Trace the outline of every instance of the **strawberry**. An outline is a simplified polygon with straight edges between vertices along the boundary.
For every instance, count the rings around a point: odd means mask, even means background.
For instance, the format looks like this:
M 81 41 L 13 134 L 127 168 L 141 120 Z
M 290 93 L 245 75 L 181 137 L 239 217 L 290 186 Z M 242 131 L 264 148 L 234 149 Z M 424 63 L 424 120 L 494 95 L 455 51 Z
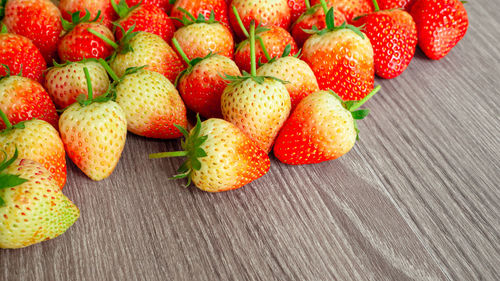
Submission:
M 320 30 L 325 28 L 326 26 L 324 9 L 322 8 L 321 4 L 317 4 L 307 9 L 305 13 L 300 16 L 291 27 L 291 34 L 298 46 L 302 46 L 304 42 L 312 35 L 303 30 L 310 30 L 314 26 Z M 335 25 L 339 26 L 346 21 L 345 17 L 341 11 L 335 8 L 334 11 Z M 329 8 L 333 7 L 332 3 L 328 1 L 327 6 Z
M 205 18 L 209 18 L 212 12 L 214 14 L 214 19 L 226 27 L 230 29 L 229 18 L 229 13 L 228 6 L 224 0 L 199 0 L 195 1 L 189 0 L 177 0 L 172 8 L 171 16 L 177 18 L 182 19 L 186 11 L 193 15 L 197 15 L 202 14 Z M 175 22 L 176 26 L 179 28 L 181 25 Z
M 6 159 L 0 163 L 0 248 L 22 248 L 57 237 L 67 231 L 76 221 L 79 217 L 80 213 L 78 209 L 61 191 L 57 183 L 49 172 L 40 164 L 34 161 L 25 159 L 18 159 L 17 149 L 11 159 Z
M 175 179 L 188 178 L 188 186 L 193 182 L 195 186 L 204 191 L 211 192 L 220 192 L 232 190 L 239 188 L 263 176 L 269 171 L 270 165 L 270 160 L 268 155 L 262 150 L 256 146 L 254 142 L 250 139 L 234 125 L 224 120 L 214 118 L 206 120 L 202 124 L 198 116 L 196 125 L 189 134 L 182 126 L 177 126 L 186 138 L 182 143 L 182 147 L 185 151 L 153 154 L 149 155 L 151 159 L 182 156 L 186 156 L 187 160 L 182 164 L 178 171 L 179 174 L 174 177 Z
M 227 86 L 224 91 L 221 98 L 221 108 L 224 119 L 234 124 L 248 136 L 255 141 L 260 148 L 266 152 L 270 151 L 275 138 L 279 130 L 288 117 L 291 109 L 290 95 L 282 81 L 276 78 L 256 75 L 255 38 L 255 26 L 253 21 L 250 28 L 251 68 L 251 75 L 244 71 L 242 76 L 237 77 L 231 76 L 226 76 L 232 83 Z
M 125 0 L 120 0 L 119 5 L 115 4 L 114 0 L 110 0 L 120 19 L 115 22 L 122 27 L 115 30 L 116 39 L 120 41 L 123 36 L 122 29 L 127 30 L 132 26 L 134 31 L 141 31 L 156 34 L 169 43 L 175 31 L 175 27 L 173 22 L 163 10 L 154 5 L 142 4 L 130 7 L 126 4 Z
M 18 73 L 23 76 L 41 82 L 43 79 L 43 72 L 46 68 L 46 63 L 42 55 L 36 46 L 32 42 L 32 41 L 25 37 L 20 35 L 5 33 L 0 33 L 0 64 L 8 66 L 13 73 Z M 0 76 L 5 76 L 7 72 L 4 67 L 0 67 Z
M 457 0 L 419 0 L 412 6 L 411 14 L 416 23 L 418 36 L 418 42 L 419 46 L 430 59 L 438 60 L 446 56 L 457 43 L 465 36 L 469 23 L 467 13 L 461 1 Z
M 271 27 L 274 26 L 281 27 L 287 30 L 291 22 L 291 12 L 288 4 L 288 0 L 233 0 L 231 4 L 233 7 L 230 13 L 230 22 L 233 29 L 240 39 L 241 38 L 248 37 L 240 26 L 240 22 L 247 31 L 251 22 L 255 21 L 256 25 Z M 237 18 L 236 14 L 240 14 Z
M 79 10 L 84 15 L 88 10 L 90 13 L 90 17 L 94 19 L 97 15 L 98 17 L 98 21 L 110 29 L 113 26 L 112 23 L 117 17 L 117 16 L 111 4 L 111 0 L 59 0 L 59 8 L 61 12 L 64 19 L 68 21 L 72 19 L 72 15 Z M 98 15 L 100 12 L 100 17 Z
M 10 155 L 16 147 L 19 151 L 21 159 L 29 159 L 37 162 L 41 164 L 50 172 L 60 188 L 62 189 L 66 181 L 66 162 L 64 146 L 56 129 L 48 123 L 42 120 L 35 119 L 18 123 L 13 126 L 8 119 L 4 112 L 0 110 L 0 116 L 7 129 L 0 131 L 0 150 L 5 151 Z
M 382 10 L 399 9 L 397 8 L 403 9 L 409 12 L 410 11 L 412 6 L 416 1 L 417 0 L 378 0 L 378 5 L 381 11 Z
M 84 71 L 88 88 L 88 98 L 80 97 L 77 102 L 67 108 L 61 116 L 59 122 L 59 126 L 62 140 L 69 157 L 89 178 L 95 181 L 99 181 L 109 177 L 115 168 L 119 160 L 124 147 L 127 133 L 127 123 L 124 111 L 117 103 L 111 100 L 111 93 L 95 98 L 92 93 L 92 85 L 88 69 L 84 66 Z
M 353 147 L 357 138 L 358 132 L 356 121 L 365 117 L 369 114 L 369 110 L 365 109 L 361 110 L 356 110 L 380 89 L 380 85 L 368 95 L 362 100 L 358 102 L 343 102 L 341 98 L 331 91 L 318 91 L 308 96 L 301 101 L 291 115 L 279 133 L 274 148 L 274 154 L 281 162 L 294 165 L 313 164 L 336 159 L 350 151 Z
M 333 8 L 327 11 L 326 20 L 326 28 L 320 31 L 313 27 L 314 34 L 305 42 L 303 49 L 303 54 L 302 59 L 308 63 L 315 74 L 319 84 L 320 89 L 332 89 L 345 100 L 359 100 L 363 98 L 373 89 L 374 81 L 374 65 L 373 48 L 368 38 L 357 28 L 345 23 L 340 26 L 335 26 Z
M 128 69 L 124 75 L 120 78 L 107 66 L 108 73 L 118 82 L 114 88 L 117 103 L 124 109 L 128 124 L 128 130 L 133 133 L 142 136 L 151 138 L 168 139 L 179 138 L 182 134 L 173 126 L 176 124 L 183 126 L 187 126 L 186 108 L 178 92 L 173 84 L 169 80 L 159 73 L 147 70 L 141 67 Z M 100 62 L 106 67 L 105 61 Z
M 290 83 L 285 84 L 291 99 L 291 107 L 292 111 L 301 100 L 308 95 L 319 90 L 318 82 L 312 70 L 307 63 L 294 56 L 289 56 L 290 46 L 288 45 L 281 57 L 274 58 L 257 69 L 257 75 L 262 76 L 272 76 Z
M 161 9 L 166 13 L 169 13 L 172 8 L 173 5 L 169 2 L 173 0 L 126 0 L 126 4 L 130 7 L 140 4 L 145 4 L 152 5 L 156 6 Z
M 211 54 L 201 58 L 197 58 L 189 60 L 187 56 L 183 51 L 181 47 L 174 37 L 172 41 L 178 52 L 185 61 L 188 66 L 178 77 L 176 83 L 182 98 L 188 108 L 199 113 L 203 116 L 209 118 L 222 118 L 221 107 L 221 95 L 228 83 L 221 75 L 240 76 L 240 71 L 234 61 L 224 56 Z
M 374 6 L 373 8 L 372 0 L 327 0 L 328 2 L 332 3 L 335 8 L 340 10 L 345 16 L 347 21 L 349 22 L 356 17 L 361 15 L 366 14 L 373 12 Z M 311 4 L 317 4 L 324 0 L 313 0 Z
M 359 17 L 353 21 L 354 26 L 364 27 L 363 31 L 367 36 L 372 44 L 374 53 L 374 60 L 375 72 L 378 76 L 389 79 L 399 76 L 408 66 L 414 55 L 417 43 L 417 32 L 415 23 L 409 13 L 400 9 L 380 11 L 377 0 L 373 0 L 375 8 L 375 12 Z
M 181 21 L 184 25 L 174 33 L 174 37 L 182 48 L 189 59 L 206 56 L 210 53 L 216 53 L 225 56 L 229 58 L 233 58 L 234 46 L 234 40 L 231 31 L 226 27 L 215 20 L 215 15 L 212 11 L 209 18 L 206 18 L 201 14 L 199 14 L 197 19 L 187 11 L 183 10 L 189 18 L 183 17 Z
M 7 68 L 7 76 L 0 78 L 0 109 L 5 113 L 12 124 L 16 124 L 22 121 L 30 120 L 36 118 L 46 121 L 57 128 L 58 117 L 55 106 L 51 100 L 48 94 L 41 85 L 37 82 L 28 78 L 19 76 L 10 76 L 10 70 Z M 4 129 L 5 125 L 0 123 L 0 129 Z
M 288 0 L 288 5 L 291 11 L 291 23 L 295 22 L 306 10 L 310 7 L 309 0 Z
M 179 56 L 170 46 L 170 45 L 157 35 L 145 32 L 132 32 L 132 26 L 126 33 L 120 42 L 120 45 L 116 45 L 116 55 L 111 60 L 110 65 L 118 77 L 124 76 L 126 68 L 142 66 L 146 65 L 146 69 L 157 72 L 165 76 L 173 83 L 178 75 L 184 67 L 183 63 Z
M 87 96 L 87 85 L 84 70 L 85 66 L 89 71 L 93 86 L 93 96 L 95 97 L 100 96 L 106 93 L 109 87 L 110 83 L 107 72 L 99 63 L 94 60 L 84 60 L 79 62 L 71 62 L 61 65 L 57 64 L 48 70 L 46 74 L 45 87 L 54 102 L 58 108 L 65 108 L 76 102 L 78 96 L 83 95 Z

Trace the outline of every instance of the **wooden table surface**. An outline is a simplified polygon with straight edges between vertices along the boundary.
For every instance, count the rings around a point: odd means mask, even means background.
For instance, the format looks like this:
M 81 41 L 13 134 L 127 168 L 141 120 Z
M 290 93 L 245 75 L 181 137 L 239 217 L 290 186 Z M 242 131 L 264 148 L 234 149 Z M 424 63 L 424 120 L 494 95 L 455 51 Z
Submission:
M 427 60 L 420 50 L 408 69 L 401 77 L 391 80 L 376 80 L 384 89 L 368 103 L 373 114 L 360 123 L 361 136 L 353 151 L 339 160 L 315 165 L 294 167 L 282 164 L 273 158 L 271 170 L 266 176 L 239 190 L 217 194 L 204 193 L 194 188 L 184 189 L 181 182 L 168 180 L 182 159 L 148 161 L 148 153 L 179 149 L 179 141 L 154 141 L 130 135 L 120 163 L 111 178 L 98 183 L 90 181 L 70 162 L 68 183 L 63 192 L 81 208 L 81 217 L 67 233 L 56 239 L 20 250 L 0 250 L 0 280 L 324 280 L 500 280 L 500 89 L 500 23 L 496 14 L 497 0 L 471 1 L 466 5 L 471 25 L 466 36 L 450 54 L 440 61 Z

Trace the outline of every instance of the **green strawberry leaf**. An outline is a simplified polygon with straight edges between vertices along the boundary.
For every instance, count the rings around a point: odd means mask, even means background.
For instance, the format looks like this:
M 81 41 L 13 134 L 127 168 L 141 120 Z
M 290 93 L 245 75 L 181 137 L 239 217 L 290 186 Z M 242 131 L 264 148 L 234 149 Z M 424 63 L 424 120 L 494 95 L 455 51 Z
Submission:
M 0 189 L 15 187 L 24 183 L 28 181 L 27 179 L 19 178 L 21 177 L 17 175 L 5 174 L 0 174 Z
M 361 120 L 365 118 L 365 117 L 369 115 L 370 111 L 369 109 L 360 109 L 362 110 L 353 111 L 352 114 L 353 118 L 357 120 Z
M 71 21 L 68 21 L 61 17 L 61 19 L 62 25 L 64 30 L 68 32 L 72 30 L 77 25 L 81 23 L 88 23 L 97 22 L 101 14 L 101 11 L 99 10 L 95 18 L 91 19 L 91 13 L 86 9 L 85 8 L 85 13 L 82 17 L 80 11 L 77 11 L 71 14 Z

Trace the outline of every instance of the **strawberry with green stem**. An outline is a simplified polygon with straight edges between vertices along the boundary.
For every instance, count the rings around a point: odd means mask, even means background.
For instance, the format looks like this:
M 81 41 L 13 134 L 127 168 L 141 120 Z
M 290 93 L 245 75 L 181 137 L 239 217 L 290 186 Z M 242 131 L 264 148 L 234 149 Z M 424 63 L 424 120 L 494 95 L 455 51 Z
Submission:
M 266 152 L 270 151 L 275 138 L 281 127 L 288 117 L 291 109 L 291 103 L 290 96 L 284 84 L 285 82 L 276 78 L 267 76 L 257 76 L 256 66 L 255 43 L 255 24 L 253 21 L 250 26 L 250 41 L 251 73 L 243 72 L 243 76 L 225 76 L 231 82 L 225 89 L 221 98 L 221 108 L 224 119 L 234 124 L 248 136 L 255 141 L 260 148 Z
M 380 86 L 377 86 L 372 92 L 363 99 L 359 101 L 344 101 L 332 91 L 319 91 L 312 94 L 303 99 L 298 105 L 279 133 L 274 148 L 274 155 L 283 163 L 294 165 L 313 164 L 336 159 L 344 155 L 352 149 L 358 137 L 359 132 L 356 121 L 363 119 L 369 114 L 369 109 L 364 109 L 358 110 L 364 103 L 380 90 Z
M 62 14 L 62 17 L 66 20 L 71 20 L 72 16 L 75 12 L 79 11 L 84 15 L 87 9 L 90 13 L 90 17 L 93 18 L 97 16 L 100 13 L 98 20 L 108 28 L 112 28 L 113 26 L 112 22 L 116 20 L 117 16 L 111 4 L 111 0 L 60 0 L 58 6 Z
M 269 171 L 270 165 L 269 156 L 241 131 L 234 125 L 224 120 L 214 118 L 201 122 L 198 115 L 196 125 L 189 133 L 181 126 L 176 126 L 183 134 L 186 139 L 181 142 L 183 151 L 151 154 L 149 159 L 154 159 L 170 157 L 188 157 L 178 170 L 178 174 L 173 179 L 188 178 L 188 187 L 192 182 L 201 190 L 209 192 L 219 192 L 237 189 L 263 176 Z
M 0 248 L 12 249 L 25 247 L 51 239 L 63 234 L 74 224 L 79 217 L 80 213 L 78 209 L 62 192 L 50 173 L 40 164 L 34 161 L 26 159 L 18 159 L 17 148 L 10 160 L 5 152 L 5 158 L 0 164 Z

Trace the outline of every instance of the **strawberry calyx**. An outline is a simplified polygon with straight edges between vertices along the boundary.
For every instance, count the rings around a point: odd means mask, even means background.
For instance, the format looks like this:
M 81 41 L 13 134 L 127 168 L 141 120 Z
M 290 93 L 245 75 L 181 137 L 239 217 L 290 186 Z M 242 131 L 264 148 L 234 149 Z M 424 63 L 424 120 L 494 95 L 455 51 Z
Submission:
M 133 48 L 130 46 L 130 42 L 139 32 L 133 31 L 135 27 L 134 23 L 126 32 L 120 24 L 114 23 L 115 27 L 119 27 L 124 35 L 117 45 L 117 43 L 91 28 L 88 28 L 87 31 L 99 38 L 114 48 L 115 52 L 111 56 L 107 58 L 110 61 L 115 58 L 117 54 L 125 54 L 129 52 L 134 52 Z
M 200 146 L 208 140 L 208 136 L 200 136 L 201 126 L 201 121 L 198 113 L 197 115 L 197 123 L 191 133 L 181 126 L 177 125 L 174 125 L 183 135 L 185 139 L 181 141 L 182 151 L 168 152 L 150 154 L 148 159 L 156 159 L 172 157 L 187 157 L 187 158 L 177 171 L 179 173 L 170 179 L 179 179 L 188 178 L 188 182 L 186 186 L 187 188 L 191 183 L 191 172 L 200 170 L 202 165 L 198 158 L 206 157 L 207 155 L 206 151 Z
M 190 60 L 182 49 L 178 42 L 175 38 L 172 38 L 172 43 L 179 54 L 184 61 L 188 66 L 187 68 L 186 68 L 181 72 L 179 74 L 176 78 L 174 85 L 177 86 L 180 79 L 185 75 L 187 75 L 191 73 L 193 69 L 196 65 L 204 60 L 209 58 L 215 55 L 215 54 L 211 52 L 204 57 L 197 57 Z
M 71 21 L 68 21 L 61 17 L 62 26 L 65 31 L 68 32 L 75 28 L 78 24 L 83 23 L 88 23 L 97 22 L 101 14 L 101 11 L 99 10 L 95 18 L 91 20 L 91 14 L 86 8 L 85 10 L 85 14 L 82 16 L 80 16 L 81 12 L 77 11 L 71 14 Z M 102 23 L 102 18 L 101 21 Z
M 265 46 L 265 45 L 261 40 L 261 47 L 266 57 L 267 61 L 266 63 L 262 63 L 260 59 L 258 63 L 259 67 L 265 64 L 272 63 L 276 61 L 276 60 L 280 58 L 284 58 L 290 56 L 291 52 L 291 45 L 289 44 L 286 45 L 284 50 L 282 54 L 274 57 L 272 59 L 268 54 L 267 49 Z M 301 53 L 301 50 L 292 56 L 298 59 Z
M 220 23 L 219 21 L 215 20 L 215 14 L 213 10 L 210 13 L 210 15 L 208 19 L 201 13 L 198 14 L 197 18 L 192 14 L 188 11 L 181 7 L 176 8 L 184 14 L 182 18 L 183 19 L 180 19 L 176 17 L 170 17 L 170 18 L 179 22 L 184 26 L 186 26 L 199 23 L 205 23 L 207 24 Z
M 115 0 L 111 0 L 111 4 L 114 10 L 118 15 L 120 19 L 124 18 L 131 12 L 142 4 L 142 1 L 138 4 L 130 7 L 128 6 L 125 0 L 120 0 L 118 4 L 116 4 Z
M 87 106 L 93 103 L 97 102 L 101 103 L 109 101 L 115 98 L 112 91 L 108 90 L 104 95 L 96 97 L 96 98 L 93 97 L 93 93 L 92 84 L 89 72 L 87 67 L 83 68 L 86 80 L 88 92 L 88 95 L 83 94 L 79 95 L 76 99 L 79 104 L 83 107 Z
M 28 181 L 29 180 L 19 177 L 21 176 L 10 174 L 4 173 L 4 170 L 14 163 L 15 159 L 16 161 L 18 157 L 18 150 L 16 146 L 16 148 L 13 157 L 12 156 L 9 160 L 6 152 L 2 151 L 4 155 L 4 159 L 0 164 L 0 190 L 15 187 L 20 185 Z M 0 207 L 1 207 L 5 206 L 5 202 L 3 198 L 1 196 L 0 199 Z

